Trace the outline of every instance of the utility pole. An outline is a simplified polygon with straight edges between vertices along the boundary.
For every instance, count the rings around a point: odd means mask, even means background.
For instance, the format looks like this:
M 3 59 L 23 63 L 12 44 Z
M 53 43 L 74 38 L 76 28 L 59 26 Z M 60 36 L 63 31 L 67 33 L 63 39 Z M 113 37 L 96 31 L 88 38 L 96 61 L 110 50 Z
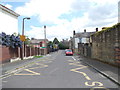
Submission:
M 47 53 L 47 47 L 46 40 L 47 42 L 46 37 L 46 25 L 44 25 L 44 48 L 45 46 L 44 51 L 45 56 Z

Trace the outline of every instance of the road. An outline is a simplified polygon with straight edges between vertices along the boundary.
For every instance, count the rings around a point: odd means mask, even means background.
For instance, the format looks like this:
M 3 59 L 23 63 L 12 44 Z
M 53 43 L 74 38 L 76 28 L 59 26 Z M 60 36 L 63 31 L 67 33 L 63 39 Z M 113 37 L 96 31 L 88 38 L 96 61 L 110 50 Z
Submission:
M 2 80 L 2 88 L 105 88 L 101 90 L 112 90 L 107 88 L 118 88 L 118 86 L 108 79 L 100 74 L 92 68 L 88 66 L 84 63 L 82 61 L 78 61 L 78 60 L 76 57 L 72 56 L 65 56 L 64 51 L 60 50 L 61 51 L 53 53 L 49 55 L 48 55 L 30 66 L 21 70 L 22 71 L 17 72 L 10 76 L 3 79 Z M 90 89 L 93 90 L 95 89 Z

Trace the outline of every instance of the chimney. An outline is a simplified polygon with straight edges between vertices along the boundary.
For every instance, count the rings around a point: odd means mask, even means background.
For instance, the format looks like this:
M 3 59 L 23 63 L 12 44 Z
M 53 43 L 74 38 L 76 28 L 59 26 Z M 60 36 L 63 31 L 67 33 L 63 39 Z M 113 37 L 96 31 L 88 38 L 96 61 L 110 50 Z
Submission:
M 86 32 L 86 29 L 84 29 L 84 32 Z
M 73 35 L 75 35 L 75 29 L 73 32 Z
M 98 32 L 98 28 L 96 28 L 96 32 Z
M 31 38 L 31 40 L 35 40 L 35 38 Z

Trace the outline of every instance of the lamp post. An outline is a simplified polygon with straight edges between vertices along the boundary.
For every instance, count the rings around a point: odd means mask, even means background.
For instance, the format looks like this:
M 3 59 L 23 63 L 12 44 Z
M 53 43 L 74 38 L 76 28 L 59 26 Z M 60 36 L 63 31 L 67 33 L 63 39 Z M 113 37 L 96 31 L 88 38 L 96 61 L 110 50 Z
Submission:
M 24 19 L 23 17 L 23 21 L 22 25 L 23 23 L 22 28 L 22 35 L 24 35 L 24 23 L 25 19 L 29 20 L 30 18 L 29 17 L 25 17 Z
M 29 17 L 25 17 L 24 19 L 23 17 L 22 28 L 22 36 L 24 36 L 24 23 L 25 19 L 29 20 L 30 18 Z M 24 42 L 23 40 L 22 51 L 21 49 L 22 55 L 21 59 L 23 60 L 24 56 Z

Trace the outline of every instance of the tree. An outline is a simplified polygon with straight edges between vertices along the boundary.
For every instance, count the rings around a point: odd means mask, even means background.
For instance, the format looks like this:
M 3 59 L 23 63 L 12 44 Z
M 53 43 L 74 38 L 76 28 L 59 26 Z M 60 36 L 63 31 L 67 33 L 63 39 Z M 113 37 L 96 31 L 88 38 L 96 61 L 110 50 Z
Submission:
M 47 45 L 49 47 L 53 46 L 53 42 L 51 41 L 49 41 Z
M 51 52 L 53 51 L 53 42 L 51 41 L 49 41 L 47 45 L 47 47 L 50 53 Z
M 59 44 L 59 42 L 57 38 L 54 38 L 53 43 L 55 44 Z
M 28 36 L 26 36 L 25 43 L 25 45 L 31 46 L 30 45 L 31 42 Z
M 59 49 L 69 49 L 69 47 L 60 42 L 58 45 Z

